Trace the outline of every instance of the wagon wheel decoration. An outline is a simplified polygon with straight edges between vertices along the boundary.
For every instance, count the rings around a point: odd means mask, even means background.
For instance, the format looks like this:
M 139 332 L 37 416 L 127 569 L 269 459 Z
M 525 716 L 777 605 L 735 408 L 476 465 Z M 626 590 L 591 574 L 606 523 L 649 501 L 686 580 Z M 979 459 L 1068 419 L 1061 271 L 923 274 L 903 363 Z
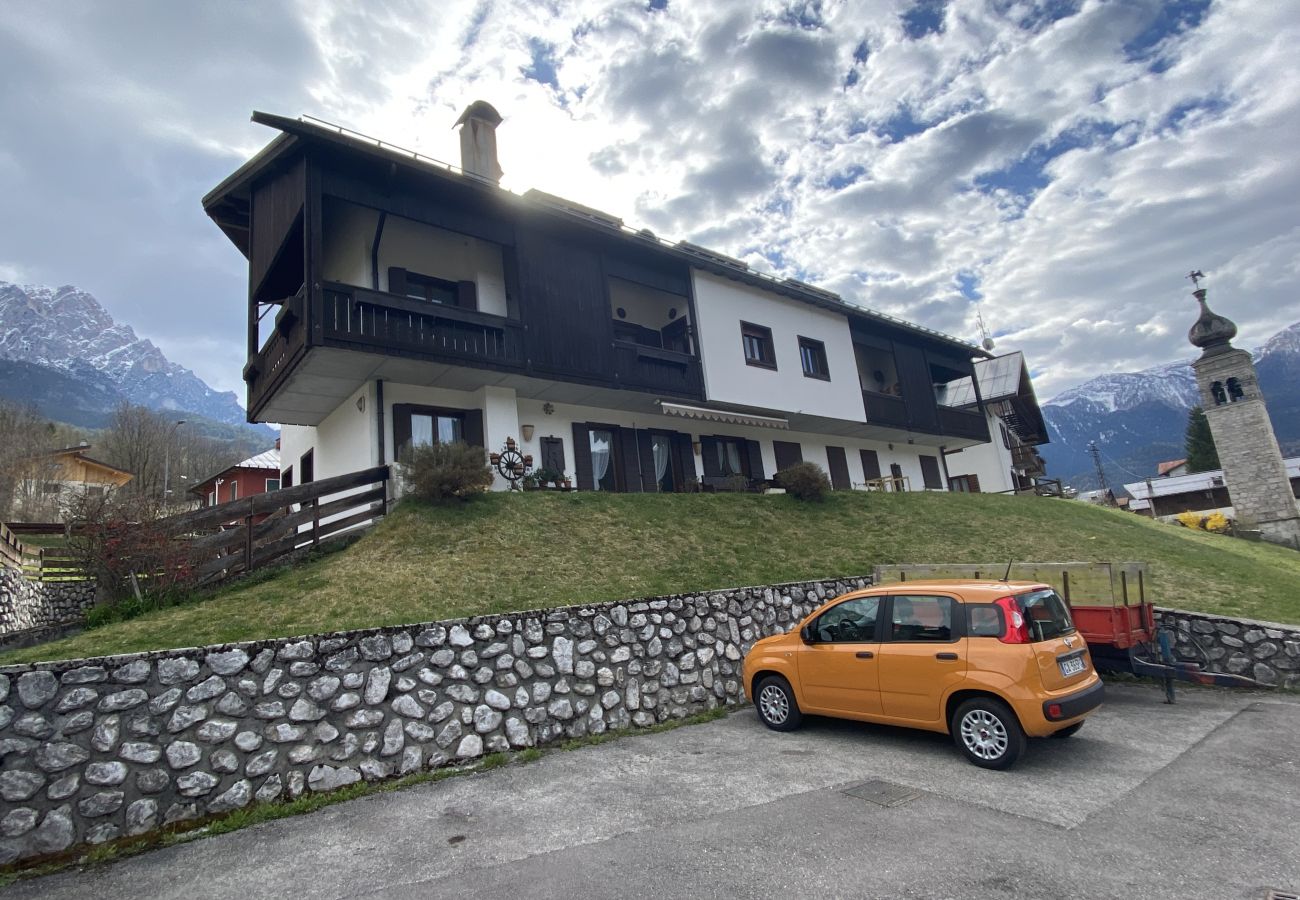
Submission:
M 507 437 L 503 451 L 490 453 L 490 459 L 491 463 L 502 477 L 508 480 L 512 490 L 517 488 L 519 482 L 526 476 L 533 466 L 533 459 L 531 455 L 525 455 L 521 453 L 512 437 Z

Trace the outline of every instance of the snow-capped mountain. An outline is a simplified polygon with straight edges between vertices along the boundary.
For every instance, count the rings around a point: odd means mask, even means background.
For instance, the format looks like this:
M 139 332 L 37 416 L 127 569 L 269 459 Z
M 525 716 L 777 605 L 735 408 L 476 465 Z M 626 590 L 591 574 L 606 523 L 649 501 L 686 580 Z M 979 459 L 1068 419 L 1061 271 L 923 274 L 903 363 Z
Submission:
M 56 288 L 0 282 L 0 361 L 9 361 L 5 369 L 24 373 L 21 379 L 0 381 L 0 396 L 22 401 L 40 400 L 43 413 L 81 426 L 102 424 L 84 420 L 109 411 L 122 399 L 154 409 L 184 411 L 226 424 L 243 425 L 246 417 L 234 393 L 215 391 L 188 369 L 168 360 L 152 342 L 138 337 L 129 325 L 117 323 L 91 294 L 68 285 Z M 59 414 L 59 403 L 73 411 L 79 422 Z M 68 383 L 80 386 L 76 399 L 66 397 Z M 39 387 L 39 397 L 25 395 L 23 385 Z
M 1048 475 L 1082 488 L 1097 487 L 1094 463 L 1086 448 L 1094 440 L 1101 450 L 1107 481 L 1113 487 L 1155 474 L 1157 462 L 1184 457 L 1184 437 L 1188 410 L 1199 401 L 1190 361 L 1163 364 L 1140 372 L 1103 375 L 1063 392 L 1041 405 L 1051 442 L 1039 449 L 1048 464 Z M 1274 335 L 1254 353 L 1257 371 L 1276 434 L 1285 454 L 1300 453 L 1300 322 Z

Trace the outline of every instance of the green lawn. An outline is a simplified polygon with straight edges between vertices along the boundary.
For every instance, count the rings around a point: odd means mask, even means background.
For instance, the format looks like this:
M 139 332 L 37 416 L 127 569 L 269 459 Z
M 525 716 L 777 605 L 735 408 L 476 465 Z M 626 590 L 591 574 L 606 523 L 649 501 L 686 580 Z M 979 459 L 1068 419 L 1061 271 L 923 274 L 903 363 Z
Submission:
M 877 563 L 1028 561 L 1146 561 L 1151 565 L 1154 597 L 1162 605 L 1285 622 L 1300 622 L 1300 552 L 1192 531 L 1077 502 L 1038 498 L 936 493 L 843 493 L 813 505 L 778 495 L 624 495 L 535 492 L 487 495 L 447 508 L 405 503 L 363 539 L 344 550 L 252 584 L 232 587 L 209 598 L 86 632 L 69 640 L 5 654 L 1 663 L 97 655 L 367 627 L 722 587 L 865 574 Z

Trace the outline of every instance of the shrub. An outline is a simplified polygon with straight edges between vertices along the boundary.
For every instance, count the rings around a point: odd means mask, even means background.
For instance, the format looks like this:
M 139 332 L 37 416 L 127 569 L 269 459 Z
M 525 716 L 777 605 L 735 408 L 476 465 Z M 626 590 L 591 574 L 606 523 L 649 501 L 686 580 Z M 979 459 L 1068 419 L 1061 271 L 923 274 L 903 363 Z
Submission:
M 796 499 L 807 501 L 821 501 L 832 488 L 826 473 L 816 464 L 809 462 L 799 462 L 776 474 L 776 482 Z
M 490 487 L 493 480 L 493 474 L 485 459 L 483 448 L 458 442 L 415 447 L 404 454 L 403 461 L 405 465 L 404 480 L 407 490 L 417 497 L 430 502 L 439 502 L 454 498 L 465 499 Z
M 741 474 L 733 474 L 726 477 L 718 487 L 719 490 L 726 492 L 745 492 L 749 490 L 750 482 L 748 478 Z
M 1175 515 L 1175 519 L 1184 527 L 1194 530 L 1200 530 L 1203 526 L 1204 519 L 1199 512 L 1187 511 Z
M 1216 511 L 1207 517 L 1201 525 L 1206 531 L 1216 533 L 1224 533 L 1228 532 L 1231 526 L 1231 521 L 1221 512 Z

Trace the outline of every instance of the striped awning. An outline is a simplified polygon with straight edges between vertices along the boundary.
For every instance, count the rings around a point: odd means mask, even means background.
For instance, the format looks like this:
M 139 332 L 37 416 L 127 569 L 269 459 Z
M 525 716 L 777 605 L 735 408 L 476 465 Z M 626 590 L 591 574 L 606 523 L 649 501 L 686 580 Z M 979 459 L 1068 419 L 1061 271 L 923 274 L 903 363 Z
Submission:
M 687 418 L 743 425 L 781 429 L 789 429 L 788 419 L 755 415 L 724 410 L 704 408 L 660 401 L 660 406 L 663 413 Z

